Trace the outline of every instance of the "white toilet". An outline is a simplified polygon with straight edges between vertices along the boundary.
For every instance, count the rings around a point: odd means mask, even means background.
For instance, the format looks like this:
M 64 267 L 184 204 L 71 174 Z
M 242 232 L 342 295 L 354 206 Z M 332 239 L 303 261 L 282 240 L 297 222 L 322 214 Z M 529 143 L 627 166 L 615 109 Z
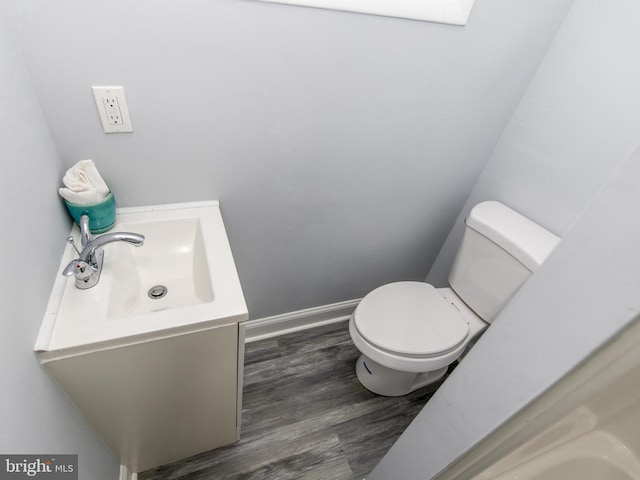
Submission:
M 523 283 L 543 262 L 560 241 L 558 237 L 499 202 L 487 201 L 474 206 L 466 220 L 465 233 L 449 276 L 450 288 L 435 288 L 428 283 L 410 281 L 387 284 L 372 291 L 361 300 L 350 319 L 349 329 L 352 340 L 361 353 L 356 364 L 356 374 L 363 386 L 375 393 L 387 396 L 404 395 L 438 380 L 445 374 L 449 365 L 461 356 L 467 347 L 493 320 Z

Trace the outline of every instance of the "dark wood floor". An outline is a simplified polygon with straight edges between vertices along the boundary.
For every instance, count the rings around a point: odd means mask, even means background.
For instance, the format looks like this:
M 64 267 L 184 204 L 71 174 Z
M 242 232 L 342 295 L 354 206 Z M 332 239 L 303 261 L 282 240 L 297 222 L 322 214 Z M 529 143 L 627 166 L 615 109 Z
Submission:
M 202 479 L 251 480 L 361 480 L 369 473 L 428 400 L 438 385 L 430 386 L 403 397 L 384 397 L 373 394 L 362 387 L 355 376 L 354 365 L 359 354 L 349 338 L 347 322 L 336 324 L 247 344 L 245 358 L 244 390 L 241 439 L 238 443 L 138 474 L 139 480 L 197 480 Z

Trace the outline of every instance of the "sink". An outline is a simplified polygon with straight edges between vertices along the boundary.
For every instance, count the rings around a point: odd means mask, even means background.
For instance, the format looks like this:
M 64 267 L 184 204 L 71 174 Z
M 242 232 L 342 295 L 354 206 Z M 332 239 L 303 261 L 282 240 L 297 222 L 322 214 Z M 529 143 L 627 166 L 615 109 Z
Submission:
M 193 331 L 246 320 L 248 316 L 247 309 L 222 218 L 218 202 L 199 202 L 195 203 L 118 209 L 114 230 L 139 233 L 145 236 L 144 246 L 139 247 L 123 242 L 110 243 L 104 247 L 104 265 L 99 283 L 90 289 L 80 290 L 75 287 L 73 278 L 57 276 L 37 342 L 36 351 L 71 351 L 99 345 L 136 341 L 149 337 Z M 69 244 L 63 254 L 60 271 L 77 255 Z M 71 234 L 79 242 L 79 228 L 74 225 Z
M 124 221 L 117 227 L 121 230 L 139 233 L 145 236 L 144 248 L 134 248 L 123 242 L 114 243 L 108 259 L 113 273 L 107 278 L 102 278 L 110 284 L 106 286 L 107 314 L 108 320 L 122 320 L 168 309 L 174 309 L 193 305 L 204 304 L 214 301 L 211 273 L 208 263 L 202 229 L 198 217 L 150 221 Z

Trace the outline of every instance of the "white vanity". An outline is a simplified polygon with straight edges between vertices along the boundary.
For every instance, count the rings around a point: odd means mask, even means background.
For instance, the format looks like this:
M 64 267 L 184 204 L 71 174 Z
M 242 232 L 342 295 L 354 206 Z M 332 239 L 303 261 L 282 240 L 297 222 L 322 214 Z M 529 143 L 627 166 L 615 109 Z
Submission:
M 244 322 L 249 316 L 217 201 L 163 206 L 119 209 L 113 231 L 128 231 L 145 235 L 144 246 L 138 247 L 121 241 L 104 247 L 104 264 L 98 285 L 85 290 L 77 289 L 72 278 L 59 275 L 55 283 L 35 348 L 39 359 L 120 462 L 135 473 L 234 442 L 239 439 L 244 348 Z M 69 244 L 61 261 L 60 274 L 77 254 Z M 79 231 L 75 225 L 72 234 L 78 239 Z

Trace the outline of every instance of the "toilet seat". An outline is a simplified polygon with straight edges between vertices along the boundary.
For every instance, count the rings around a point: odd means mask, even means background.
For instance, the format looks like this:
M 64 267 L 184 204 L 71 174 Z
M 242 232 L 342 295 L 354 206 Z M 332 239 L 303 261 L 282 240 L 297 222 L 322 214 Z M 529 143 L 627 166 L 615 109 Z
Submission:
M 440 295 L 432 285 L 421 282 L 396 282 L 377 288 L 364 297 L 354 312 L 352 320 L 356 330 L 366 342 L 380 350 L 396 356 L 414 358 L 412 359 L 439 357 L 459 349 L 469 334 L 469 326 L 459 313 Z

